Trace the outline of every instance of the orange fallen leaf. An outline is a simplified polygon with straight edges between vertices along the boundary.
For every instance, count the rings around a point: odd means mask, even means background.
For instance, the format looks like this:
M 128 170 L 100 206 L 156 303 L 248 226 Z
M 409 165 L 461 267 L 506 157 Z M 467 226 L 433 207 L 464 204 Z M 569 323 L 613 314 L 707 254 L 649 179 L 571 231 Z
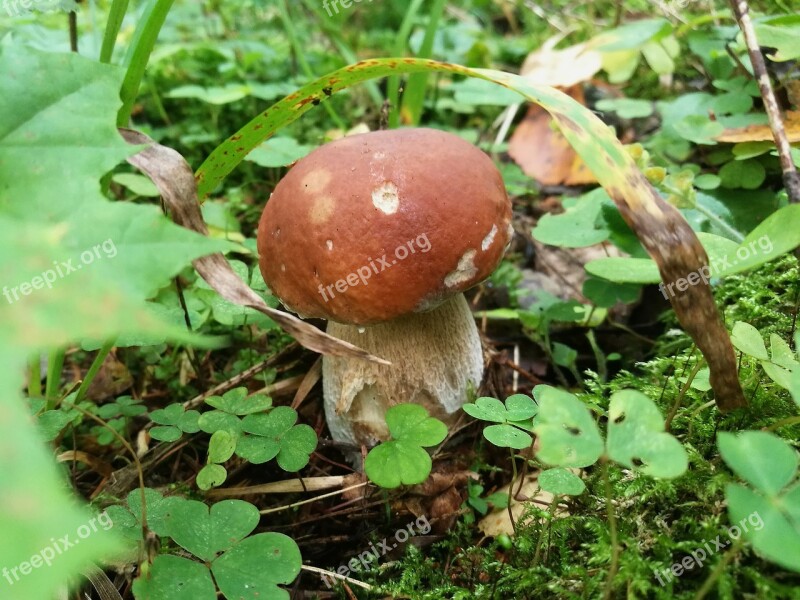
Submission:
M 525 173 L 543 185 L 582 185 L 598 182 L 563 135 L 553 125 L 553 120 L 549 113 L 538 105 L 531 104 L 525 118 L 517 127 L 509 141 L 509 154 Z M 580 103 L 584 105 L 584 95 L 581 85 L 576 85 L 564 91 Z
M 736 143 L 766 141 L 773 141 L 773 135 L 769 125 L 751 125 L 747 127 L 727 129 L 715 138 L 718 142 Z M 787 136 L 790 143 L 800 143 L 800 111 L 787 111 L 784 115 L 784 126 Z

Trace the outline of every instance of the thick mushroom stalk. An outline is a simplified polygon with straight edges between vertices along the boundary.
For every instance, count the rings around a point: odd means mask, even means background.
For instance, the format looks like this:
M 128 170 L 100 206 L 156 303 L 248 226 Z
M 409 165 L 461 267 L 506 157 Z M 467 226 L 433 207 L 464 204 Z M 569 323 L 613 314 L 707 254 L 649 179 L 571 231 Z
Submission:
M 511 237 L 511 208 L 500 173 L 487 155 L 456 135 L 429 129 L 400 129 L 353 136 L 325 144 L 296 163 L 276 187 L 263 212 L 258 231 L 259 264 L 265 281 L 284 305 L 302 317 L 319 317 L 329 320 L 328 332 L 391 362 L 389 367 L 328 357 L 323 358 L 323 385 L 329 429 L 334 440 L 367 445 L 386 438 L 385 413 L 393 404 L 421 403 L 434 416 L 450 422 L 467 398 L 467 390 L 480 384 L 483 366 L 480 339 L 463 292 L 488 277 L 498 264 Z
M 469 306 L 463 294 L 457 294 L 438 307 L 425 313 L 408 315 L 383 323 L 364 327 L 330 322 L 326 331 L 332 336 L 352 343 L 391 362 L 390 366 L 332 356 L 323 356 L 323 388 L 326 419 L 333 439 L 353 443 L 373 443 L 389 438 L 384 415 L 391 406 L 401 403 L 414 403 L 424 406 L 432 415 L 450 425 L 458 416 L 457 410 L 466 402 L 469 388 L 476 389 L 481 382 L 484 366 L 480 338 Z

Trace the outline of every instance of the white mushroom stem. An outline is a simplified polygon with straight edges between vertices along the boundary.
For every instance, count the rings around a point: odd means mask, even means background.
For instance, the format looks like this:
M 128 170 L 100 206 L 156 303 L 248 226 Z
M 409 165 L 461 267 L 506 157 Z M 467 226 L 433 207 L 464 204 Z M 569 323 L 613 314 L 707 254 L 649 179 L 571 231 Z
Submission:
M 393 404 L 414 403 L 424 406 L 431 415 L 450 424 L 458 417 L 458 410 L 467 400 L 469 388 L 477 390 L 482 378 L 484 367 L 480 337 L 468 304 L 463 294 L 457 294 L 433 310 L 366 327 L 329 322 L 327 333 L 356 345 L 393 363 L 388 366 L 343 357 L 323 356 L 323 387 L 326 418 L 333 439 L 337 441 L 370 445 L 390 437 L 385 422 L 385 413 Z

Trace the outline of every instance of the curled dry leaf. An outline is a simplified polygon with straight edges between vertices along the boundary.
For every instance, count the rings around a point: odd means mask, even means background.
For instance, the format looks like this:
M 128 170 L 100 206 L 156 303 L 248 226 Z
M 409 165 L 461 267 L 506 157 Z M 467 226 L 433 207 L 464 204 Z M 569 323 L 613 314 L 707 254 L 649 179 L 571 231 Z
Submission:
M 770 142 L 774 142 L 773 132 L 768 124 L 762 125 L 751 125 L 739 128 L 724 129 L 715 139 L 716 141 L 730 143 L 759 142 L 763 141 Z M 788 141 L 791 143 L 800 143 L 800 111 L 787 111 L 784 115 L 784 127 Z
M 302 345 L 310 350 L 324 354 L 353 357 L 383 364 L 390 364 L 351 344 L 332 337 L 292 315 L 269 307 L 253 290 L 238 277 L 222 254 L 218 253 L 195 260 L 193 264 L 198 273 L 223 297 L 233 303 L 260 311 L 271 318 Z M 144 134 L 128 129 L 119 129 L 123 137 L 131 145 L 147 145 L 142 151 L 128 158 L 128 162 L 149 176 L 160 192 L 164 201 L 176 223 L 204 235 L 208 233 L 207 227 L 202 217 L 198 201 L 196 181 L 193 172 L 183 157 L 175 150 L 158 144 Z

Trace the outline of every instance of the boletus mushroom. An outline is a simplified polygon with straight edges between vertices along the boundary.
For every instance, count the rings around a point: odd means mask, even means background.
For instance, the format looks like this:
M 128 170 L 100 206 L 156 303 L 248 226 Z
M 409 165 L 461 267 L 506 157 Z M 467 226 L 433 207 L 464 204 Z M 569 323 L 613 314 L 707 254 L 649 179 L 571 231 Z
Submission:
M 300 316 L 328 319 L 327 332 L 391 362 L 389 366 L 348 358 L 323 356 L 323 394 L 327 421 L 333 440 L 368 445 L 388 438 L 384 415 L 392 405 L 411 402 L 424 406 L 432 415 L 451 424 L 471 387 L 480 385 L 484 368 L 482 348 L 474 318 L 462 292 L 489 276 L 500 261 L 512 234 L 511 207 L 500 174 L 487 154 L 457 136 L 437 130 L 418 128 L 374 132 L 348 137 L 323 145 L 296 163 L 276 187 L 263 212 L 258 229 L 259 264 L 266 283 L 287 308 Z

